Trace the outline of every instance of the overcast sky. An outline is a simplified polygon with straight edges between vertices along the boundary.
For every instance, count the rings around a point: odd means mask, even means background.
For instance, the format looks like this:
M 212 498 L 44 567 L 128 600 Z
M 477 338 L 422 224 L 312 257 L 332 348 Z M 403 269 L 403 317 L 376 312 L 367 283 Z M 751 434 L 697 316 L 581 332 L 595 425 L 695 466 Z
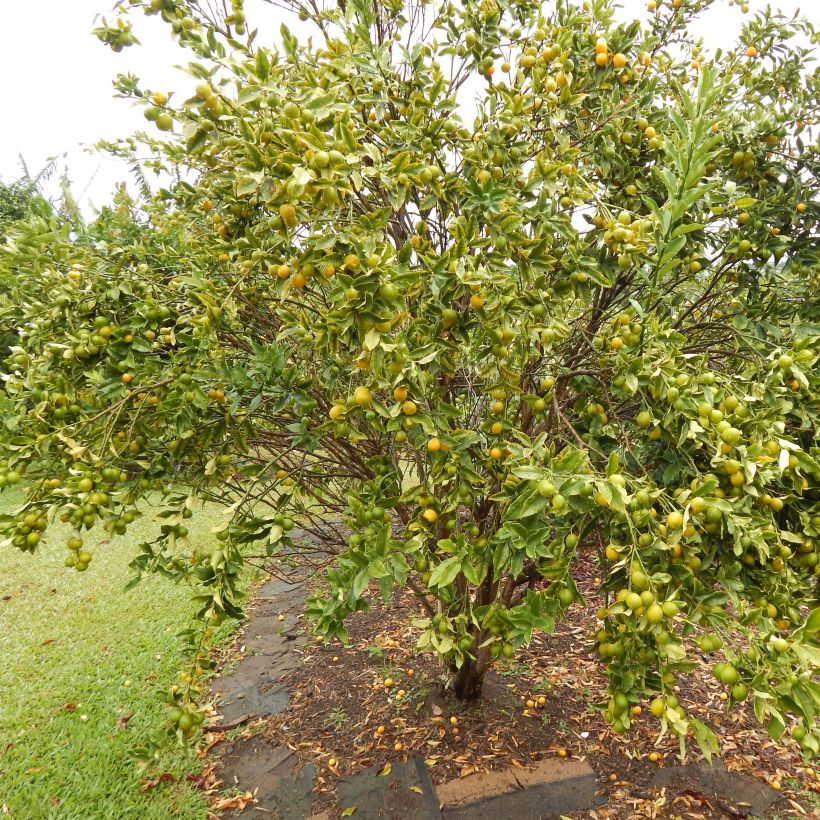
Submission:
M 73 192 L 86 212 L 108 200 L 116 182 L 128 176 L 121 163 L 98 154 L 90 155 L 82 149 L 102 138 L 120 137 L 146 126 L 140 109 L 114 96 L 111 82 L 117 73 L 132 72 L 142 79 L 143 87 L 168 90 L 190 87 L 191 82 L 172 68 L 185 62 L 185 53 L 173 43 L 168 26 L 158 19 L 133 13 L 134 29 L 142 44 L 116 54 L 91 35 L 95 15 L 109 13 L 114 0 L 6 0 L 0 13 L 0 68 L 5 116 L 0 132 L 0 180 L 9 181 L 21 176 L 20 154 L 33 174 L 43 167 L 49 157 L 64 153 Z M 737 5 L 729 7 L 729 0 L 719 0 L 695 32 L 704 37 L 707 48 L 727 45 L 736 39 L 743 17 Z M 275 38 L 283 13 L 259 0 L 245 0 L 248 21 L 264 35 Z M 816 24 L 820 24 L 820 0 L 780 0 L 773 5 L 789 14 L 800 7 Z M 646 17 L 645 0 L 621 0 L 626 17 Z M 752 11 L 765 7 L 765 0 L 748 0 Z

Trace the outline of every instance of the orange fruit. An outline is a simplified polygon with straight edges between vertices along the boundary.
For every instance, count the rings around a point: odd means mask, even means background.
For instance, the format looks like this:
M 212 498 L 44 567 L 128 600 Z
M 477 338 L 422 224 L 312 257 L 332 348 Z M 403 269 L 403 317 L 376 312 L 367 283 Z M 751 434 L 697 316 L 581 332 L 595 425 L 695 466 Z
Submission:
M 356 404 L 361 407 L 368 407 L 372 402 L 372 395 L 370 390 L 365 386 L 360 385 L 355 390 L 353 394 L 353 399 Z
M 294 227 L 297 221 L 296 211 L 293 205 L 289 204 L 284 204 L 279 207 L 279 215 L 288 227 Z

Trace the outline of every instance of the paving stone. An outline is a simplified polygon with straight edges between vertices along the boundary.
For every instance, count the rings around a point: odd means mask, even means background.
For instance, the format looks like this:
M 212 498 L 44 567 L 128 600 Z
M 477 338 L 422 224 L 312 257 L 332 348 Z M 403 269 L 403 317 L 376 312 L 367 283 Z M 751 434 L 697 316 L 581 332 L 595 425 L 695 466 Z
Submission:
M 360 820 L 438 820 L 441 816 L 439 804 L 423 759 L 415 758 L 406 763 L 396 762 L 391 764 L 390 774 L 381 776 L 384 765 L 374 766 L 352 776 L 340 779 L 337 785 L 338 800 L 341 810 L 355 806 L 354 817 Z
M 245 656 L 229 675 L 217 679 L 213 686 L 214 693 L 218 695 L 220 700 L 219 711 L 226 723 L 247 713 L 262 716 L 279 714 L 286 709 L 289 701 L 288 688 L 279 682 L 285 666 L 292 661 L 286 657 L 278 666 L 273 658 L 263 655 Z
M 298 583 L 294 584 L 278 579 L 272 579 L 259 588 L 254 598 L 257 605 L 256 611 L 260 614 L 277 614 L 290 608 L 301 604 L 304 599 L 304 590 L 303 585 Z
M 257 737 L 231 744 L 226 749 L 220 761 L 218 772 L 225 788 L 235 787 L 255 793 L 257 803 L 244 811 L 227 813 L 229 817 L 241 816 L 245 820 L 261 820 L 305 820 L 310 817 L 311 797 L 316 768 L 310 764 L 296 771 L 296 758 L 288 748 L 275 745 L 263 738 Z
M 220 773 L 226 787 L 238 786 L 245 789 L 261 788 L 261 780 L 268 776 L 279 778 L 290 773 L 296 759 L 289 747 L 273 744 L 264 737 L 258 736 L 248 739 L 242 739 L 228 743 L 225 747 L 220 760 Z
M 753 815 L 757 816 L 766 814 L 767 810 L 779 799 L 779 795 L 767 785 L 750 776 L 728 771 L 721 760 L 715 759 L 711 765 L 707 761 L 663 768 L 653 778 L 652 785 L 657 788 L 666 788 L 668 792 L 675 794 L 682 791 L 701 793 L 715 800 L 722 811 L 730 811 L 739 816 Z
M 295 632 L 294 625 L 288 626 L 287 621 L 281 623 L 276 615 L 270 615 L 258 616 L 254 615 L 249 620 L 245 630 L 244 643 L 246 654 L 263 654 L 271 656 L 290 654 L 293 648 L 303 643 L 300 636 Z
M 587 763 L 579 761 L 545 760 L 530 769 L 511 768 L 503 771 L 476 774 L 440 785 L 436 790 L 445 820 L 494 820 L 505 816 L 513 820 L 535 820 L 558 817 L 563 814 L 588 810 L 596 805 L 596 774 Z

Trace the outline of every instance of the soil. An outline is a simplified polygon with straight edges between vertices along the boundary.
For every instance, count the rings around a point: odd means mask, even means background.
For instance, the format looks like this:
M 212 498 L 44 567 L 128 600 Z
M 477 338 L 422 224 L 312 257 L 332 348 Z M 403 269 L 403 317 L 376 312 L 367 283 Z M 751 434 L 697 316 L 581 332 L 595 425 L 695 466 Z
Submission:
M 721 779 L 690 768 L 664 771 L 681 765 L 678 741 L 672 735 L 658 736 L 659 724 L 645 703 L 630 733 L 617 736 L 605 722 L 599 708 L 607 702 L 606 681 L 590 641 L 595 632 L 595 610 L 603 602 L 591 594 L 584 605 L 574 605 L 553 635 L 536 634 L 529 647 L 518 651 L 514 660 L 498 662 L 486 678 L 482 697 L 463 705 L 442 692 L 442 671 L 434 657 L 415 650 L 419 630 L 412 622 L 424 616 L 414 596 L 403 589 L 390 603 L 382 602 L 375 587 L 365 594 L 372 607 L 348 618 L 349 645 L 311 640 L 295 648 L 301 662 L 282 679 L 291 692 L 288 709 L 245 730 L 290 748 L 300 764 L 316 766 L 312 811 L 337 818 L 341 812 L 337 791 L 339 781 L 371 767 L 423 758 L 435 785 L 481 772 L 527 767 L 551 757 L 587 762 L 597 774 L 599 808 L 566 816 L 621 819 L 655 817 L 715 818 L 748 816 L 776 800 L 774 807 L 763 812 L 767 816 L 820 817 L 820 776 L 804 765 L 793 742 L 774 743 L 755 719 L 749 702 L 728 708 L 719 695 L 726 689 L 711 676 L 706 659 L 675 689 L 682 706 L 717 733 L 724 770 L 738 775 Z M 688 738 L 686 764 L 703 760 L 693 738 Z M 594 564 L 589 563 L 587 582 L 579 581 L 580 590 L 596 588 Z M 301 618 L 296 604 L 282 614 Z M 753 794 L 761 799 L 756 808 L 747 797 Z M 776 793 L 765 784 L 781 785 Z

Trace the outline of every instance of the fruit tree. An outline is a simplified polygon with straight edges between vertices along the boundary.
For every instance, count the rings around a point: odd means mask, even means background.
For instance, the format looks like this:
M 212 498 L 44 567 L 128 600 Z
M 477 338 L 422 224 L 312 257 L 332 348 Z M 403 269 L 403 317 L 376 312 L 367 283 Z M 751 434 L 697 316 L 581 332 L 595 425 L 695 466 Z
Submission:
M 807 752 L 820 751 L 817 582 L 820 545 L 820 253 L 818 243 L 820 159 L 815 139 L 820 93 L 810 24 L 766 12 L 747 20 L 739 42 L 709 55 L 687 30 L 712 0 L 660 3 L 640 21 L 619 23 L 610 0 L 403 2 L 284 0 L 296 23 L 268 45 L 249 26 L 239 0 L 221 15 L 195 0 L 128 0 L 119 11 L 160 16 L 191 55 L 189 84 L 177 92 L 144 88 L 132 74 L 117 78 L 118 92 L 144 106 L 147 132 L 108 147 L 166 186 L 133 201 L 122 191 L 91 225 L 67 230 L 56 217 L 20 222 L 2 251 L 0 315 L 16 333 L 3 367 L 0 484 L 26 483 L 27 501 L 3 526 L 8 544 L 34 552 L 54 517 L 74 524 L 66 565 L 93 572 L 94 525 L 119 535 L 146 510 L 158 517 L 157 539 L 144 545 L 134 567 L 189 580 L 201 602 L 202 627 L 189 632 L 198 669 L 215 624 L 239 614 L 235 581 L 244 561 L 264 560 L 283 572 L 309 564 L 326 573 L 326 594 L 307 603 L 318 633 L 343 640 L 345 617 L 366 607 L 365 590 L 409 587 L 420 601 L 419 647 L 441 657 L 446 685 L 461 699 L 478 696 L 487 668 L 563 618 L 581 601 L 577 571 L 593 562 L 600 628 L 588 637 L 610 682 L 606 718 L 618 732 L 630 728 L 631 705 L 648 697 L 664 728 L 712 747 L 712 734 L 679 707 L 672 687 L 706 654 L 733 702 L 751 698 L 774 738 L 789 728 Z M 219 548 L 205 554 L 187 539 L 186 522 L 202 499 L 226 503 Z M 180 732 L 196 726 L 196 675 L 174 691 Z M 126 18 L 97 32 L 115 48 L 135 42 Z

